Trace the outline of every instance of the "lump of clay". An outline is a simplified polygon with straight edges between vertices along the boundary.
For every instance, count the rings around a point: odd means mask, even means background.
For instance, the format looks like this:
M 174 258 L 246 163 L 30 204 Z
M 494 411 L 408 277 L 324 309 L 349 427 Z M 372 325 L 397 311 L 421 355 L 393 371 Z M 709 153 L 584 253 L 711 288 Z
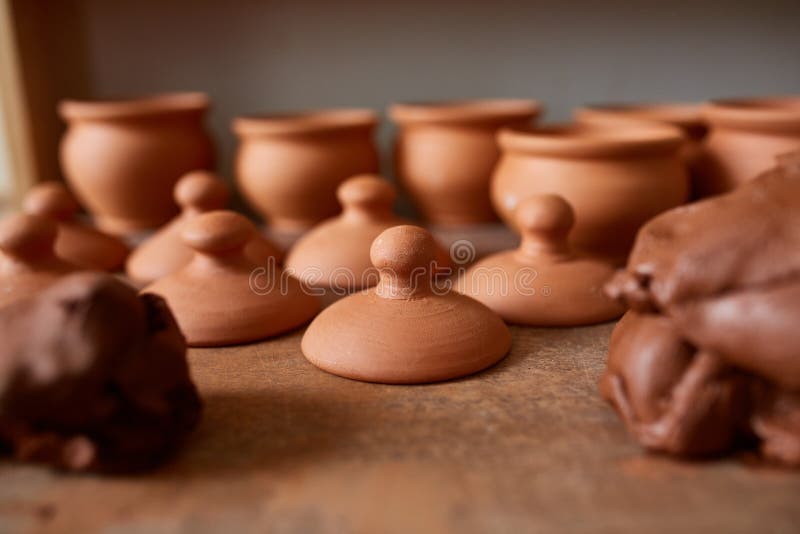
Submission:
M 66 274 L 77 268 L 56 257 L 54 248 L 58 227 L 56 223 L 44 217 L 21 214 L 15 214 L 4 219 L 0 224 L 0 307 L 30 296 L 48 286 Z
M 164 301 L 153 295 L 138 296 L 135 290 L 110 275 L 99 273 L 78 273 L 65 277 L 33 298 L 18 301 L 0 311 L 0 429 L 0 441 L 18 460 L 42 463 L 69 470 L 127 471 L 151 468 L 170 456 L 199 420 L 201 404 L 187 367 L 185 341 Z
M 634 435 L 649 448 L 684 454 L 724 452 L 736 444 L 736 437 L 756 437 L 766 457 L 785 464 L 800 465 L 800 337 L 796 332 L 800 317 L 800 152 L 780 158 L 779 166 L 730 193 L 668 212 L 653 220 L 641 230 L 626 270 L 617 274 L 607 287 L 608 293 L 636 309 L 617 326 L 610 345 L 608 368 L 601 382 L 601 390 L 622 415 Z M 656 416 L 649 421 L 637 414 L 647 403 L 635 392 L 664 377 L 672 377 L 659 396 L 664 400 Z M 706 440 L 715 425 L 719 425 L 716 442 Z M 657 332 L 653 325 L 657 320 L 662 327 Z
M 192 260 L 193 250 L 184 243 L 180 235 L 187 224 L 201 214 L 227 208 L 230 195 L 228 188 L 221 178 L 209 171 L 193 171 L 183 176 L 177 183 L 174 190 L 174 199 L 181 209 L 181 213 L 136 248 L 126 262 L 126 272 L 131 279 L 141 283 L 148 283 L 173 273 L 185 266 Z M 284 254 L 277 246 L 258 233 L 255 233 L 245 249 L 246 256 L 263 267 L 272 257 L 274 262 L 280 263 Z
M 127 245 L 118 238 L 102 232 L 79 220 L 78 213 L 80 208 L 77 202 L 64 185 L 56 182 L 46 182 L 33 187 L 26 196 L 24 202 L 24 212 L 49 218 L 58 224 L 58 233 L 55 244 L 55 253 L 60 258 L 83 269 L 113 272 L 121 269 L 129 252 Z

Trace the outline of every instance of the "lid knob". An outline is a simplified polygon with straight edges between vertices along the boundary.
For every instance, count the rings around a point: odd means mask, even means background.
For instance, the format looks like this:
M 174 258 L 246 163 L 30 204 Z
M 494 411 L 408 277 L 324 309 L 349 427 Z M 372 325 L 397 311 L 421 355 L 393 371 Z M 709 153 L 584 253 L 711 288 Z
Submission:
M 182 232 L 182 238 L 187 245 L 198 252 L 214 256 L 220 256 L 227 255 L 241 251 L 256 232 L 253 223 L 243 216 L 232 211 L 224 210 L 219 210 L 203 214 L 189 221 Z
M 64 185 L 60 183 L 51 181 L 42 183 L 35 186 L 29 191 L 24 200 L 23 209 L 25 213 L 46 217 L 61 221 L 67 221 L 73 219 L 78 212 L 80 207 L 72 195 Z
M 229 201 L 229 189 L 221 178 L 213 172 L 201 170 L 196 170 L 182 176 L 177 183 L 174 190 L 174 198 L 177 204 L 184 210 L 192 210 L 198 212 L 205 212 L 224 209 Z
M 53 255 L 53 248 L 58 228 L 56 223 L 47 218 L 35 215 L 23 214 L 14 214 L 0 222 L 0 250 L 9 255 L 28 261 Z
M 370 252 L 371 263 L 380 271 L 380 281 L 376 288 L 376 293 L 383 298 L 396 299 L 407 299 L 430 292 L 432 265 L 437 253 L 435 240 L 427 230 L 413 225 L 400 225 L 385 230 L 373 242 Z
M 571 206 L 563 197 L 551 194 L 530 196 L 520 203 L 515 213 L 515 219 L 522 236 L 520 251 L 524 254 L 530 256 L 563 256 L 569 254 L 568 235 L 575 223 L 574 211 Z
M 396 196 L 396 189 L 389 181 L 378 175 L 370 174 L 364 174 L 351 177 L 340 185 L 337 191 L 337 197 L 346 214 L 357 214 L 375 217 L 380 217 L 391 215 L 393 206 Z

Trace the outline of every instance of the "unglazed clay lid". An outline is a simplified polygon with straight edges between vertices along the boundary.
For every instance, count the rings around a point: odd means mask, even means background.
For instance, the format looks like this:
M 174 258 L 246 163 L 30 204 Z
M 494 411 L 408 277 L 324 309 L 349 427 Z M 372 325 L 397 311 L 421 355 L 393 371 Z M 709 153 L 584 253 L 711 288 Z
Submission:
M 547 194 L 529 197 L 520 204 L 515 213 L 515 220 L 522 233 L 522 241 L 518 249 L 492 255 L 471 266 L 458 280 L 456 290 L 480 301 L 499 314 L 508 322 L 536 326 L 572 326 L 603 322 L 619 317 L 625 309 L 604 294 L 603 286 L 613 275 L 616 269 L 610 264 L 597 259 L 578 256 L 570 250 L 567 239 L 575 219 L 571 206 L 560 196 Z
M 198 216 L 187 222 L 182 231 L 183 242 L 195 252 L 192 260 L 183 268 L 145 287 L 143 292 L 159 294 L 165 298 L 189 344 L 193 346 L 215 346 L 236 344 L 267 338 L 295 328 L 310 320 L 321 306 L 316 298 L 304 291 L 299 282 L 271 264 L 261 265 L 249 258 L 245 251 L 246 246 L 256 233 L 254 224 L 243 216 L 231 211 L 213 211 Z
M 129 252 L 127 245 L 120 239 L 100 231 L 81 221 L 78 216 L 80 206 L 72 195 L 63 184 L 55 182 L 46 182 L 34 186 L 25 197 L 23 208 L 26 213 L 48 218 L 58 223 L 58 233 L 55 243 L 55 252 L 58 257 L 81 268 L 87 269 L 114 272 L 122 267 Z
M 501 319 L 484 305 L 471 298 L 452 292 L 439 290 L 431 281 L 437 246 L 431 234 L 419 226 L 403 225 L 384 230 L 373 242 L 370 253 L 372 264 L 380 271 L 380 282 L 375 287 L 344 298 L 324 310 L 309 326 L 302 340 L 302 351 L 309 361 L 325 371 L 348 378 L 381 383 L 423 383 L 445 380 L 471 374 L 491 366 L 505 356 L 511 345 L 511 334 Z
M 63 275 L 75 270 L 75 267 L 57 258 L 54 252 L 54 248 L 58 227 L 56 223 L 44 217 L 22 214 L 14 214 L 0 222 L 0 306 L 31 296 L 54 282 Z
M 148 283 L 163 277 L 176 271 L 190 262 L 193 255 L 192 249 L 184 243 L 181 237 L 182 230 L 188 222 L 203 213 L 224 209 L 228 205 L 230 194 L 228 187 L 219 176 L 209 171 L 199 170 L 185 174 L 176 184 L 174 191 L 174 199 L 181 209 L 181 213 L 137 247 L 127 261 L 126 270 L 129 277 L 138 282 Z M 271 257 L 274 263 L 280 263 L 283 255 L 281 250 L 259 233 L 257 232 L 245 247 L 245 253 L 250 259 L 263 266 L 267 265 Z

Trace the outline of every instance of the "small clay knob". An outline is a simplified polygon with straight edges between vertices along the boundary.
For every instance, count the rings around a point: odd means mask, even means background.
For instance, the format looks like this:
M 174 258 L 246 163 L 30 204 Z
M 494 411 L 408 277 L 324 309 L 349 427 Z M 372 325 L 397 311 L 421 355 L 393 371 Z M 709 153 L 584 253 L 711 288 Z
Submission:
M 79 211 L 80 206 L 68 190 L 63 184 L 55 182 L 45 182 L 35 186 L 29 191 L 24 200 L 23 209 L 25 213 L 46 217 L 61 221 L 67 221 L 73 219 Z
M 347 214 L 353 212 L 377 216 L 391 214 L 393 205 L 396 198 L 396 190 L 394 186 L 381 176 L 372 174 L 356 175 L 348 179 L 340 185 L 337 191 L 337 198 Z
M 210 255 L 223 255 L 242 250 L 256 232 L 255 225 L 245 217 L 232 211 L 220 210 L 203 214 L 189 221 L 182 232 L 182 238 L 187 245 L 196 251 Z
M 57 224 L 49 219 L 41 216 L 24 214 L 16 214 L 8 217 L 0 223 L 0 250 L 9 255 L 24 260 L 31 260 L 54 255 L 53 249 L 58 229 Z
M 184 210 L 192 210 L 198 212 L 205 212 L 224 209 L 229 201 L 229 189 L 219 176 L 209 171 L 198 170 L 190 172 L 181 177 L 174 188 L 174 198 L 177 204 Z
M 524 254 L 536 256 L 545 255 L 565 255 L 569 253 L 569 248 L 567 238 L 575 222 L 574 212 L 570 204 L 561 196 L 550 194 L 543 194 L 526 198 L 518 207 L 515 213 L 515 220 L 522 235 L 522 241 L 520 249 Z
M 379 270 L 381 279 L 375 292 L 382 297 L 393 299 L 405 299 L 430 292 L 432 265 L 436 257 L 437 247 L 433 236 L 425 229 L 411 225 L 400 225 L 385 230 L 373 242 L 370 252 L 371 263 Z

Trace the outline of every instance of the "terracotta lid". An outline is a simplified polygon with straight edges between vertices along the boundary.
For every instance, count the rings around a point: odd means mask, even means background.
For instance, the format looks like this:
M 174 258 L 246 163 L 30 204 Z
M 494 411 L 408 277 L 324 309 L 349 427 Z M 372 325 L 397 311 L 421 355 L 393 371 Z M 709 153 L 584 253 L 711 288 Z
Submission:
M 615 269 L 611 264 L 595 259 L 576 255 L 569 248 L 567 237 L 574 224 L 574 213 L 571 207 L 562 197 L 555 195 L 535 195 L 524 200 L 515 212 L 515 220 L 522 233 L 522 241 L 518 249 L 492 255 L 471 266 L 458 281 L 457 290 L 482 302 L 509 322 L 534 326 L 572 326 L 603 322 L 619 317 L 625 309 L 604 294 L 603 285 L 613 276 Z
M 26 213 L 46 217 L 58 223 L 58 234 L 55 244 L 56 255 L 65 261 L 85 269 L 114 272 L 121 269 L 129 252 L 127 245 L 120 239 L 100 231 L 85 223 L 79 219 L 80 206 L 65 186 L 57 182 L 46 182 L 34 186 L 25 197 L 23 208 Z
M 43 217 L 23 214 L 14 214 L 0 222 L 0 306 L 31 296 L 54 282 L 60 277 L 74 270 L 75 267 L 57 258 L 54 252 L 54 245 L 58 229 L 57 223 Z
M 436 256 L 436 243 L 429 232 L 419 227 L 404 225 L 385 230 L 373 242 L 370 253 L 373 265 L 380 271 L 380 282 L 376 287 L 347 297 L 326 308 L 309 326 L 302 340 L 302 351 L 310 362 L 324 370 L 344 377 L 373 382 L 390 383 L 423 383 L 449 379 L 474 373 L 492 365 L 504 357 L 512 345 L 510 332 L 500 318 L 481 303 L 457 293 L 441 291 L 431 282 L 432 265 Z
M 148 283 L 174 272 L 188 264 L 194 253 L 182 240 L 181 233 L 186 224 L 200 214 L 226 208 L 228 204 L 230 195 L 228 187 L 218 175 L 208 171 L 198 170 L 186 174 L 177 183 L 174 190 L 174 199 L 181 209 L 180 214 L 138 246 L 128 259 L 126 266 L 126 271 L 129 277 L 137 282 Z M 252 260 L 265 267 L 272 257 L 273 262 L 280 263 L 283 256 L 282 251 L 257 231 L 245 248 L 246 255 Z
M 401 124 L 426 123 L 502 122 L 530 120 L 539 115 L 542 109 L 540 101 L 529 99 L 508 99 L 487 99 L 433 102 L 419 102 L 399 103 L 391 105 L 389 109 L 389 115 L 395 121 Z
M 299 282 L 273 265 L 261 266 L 246 255 L 245 247 L 256 233 L 255 226 L 246 217 L 231 211 L 213 211 L 198 216 L 187 222 L 182 231 L 182 239 L 194 252 L 193 258 L 186 266 L 146 287 L 142 292 L 159 294 L 165 298 L 189 344 L 193 346 L 215 346 L 237 344 L 266 338 L 291 330 L 310 320 L 319 309 L 319 300 L 304 291 Z

